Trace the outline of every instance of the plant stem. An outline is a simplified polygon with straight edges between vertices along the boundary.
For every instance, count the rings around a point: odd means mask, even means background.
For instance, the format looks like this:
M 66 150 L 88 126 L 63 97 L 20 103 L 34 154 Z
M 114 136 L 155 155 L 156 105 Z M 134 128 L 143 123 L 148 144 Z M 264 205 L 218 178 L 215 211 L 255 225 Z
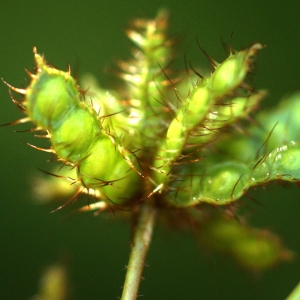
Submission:
M 294 289 L 288 296 L 286 299 L 287 300 L 297 300 L 297 299 L 299 300 L 300 298 L 300 281 L 297 286 Z
M 128 264 L 126 276 L 121 300 L 133 300 L 137 298 L 138 294 L 139 286 L 141 278 L 144 265 L 145 258 L 148 250 L 152 235 L 154 224 L 155 215 L 156 211 L 152 204 L 144 203 L 139 206 L 137 214 L 137 221 L 134 225 L 133 232 L 132 246 Z

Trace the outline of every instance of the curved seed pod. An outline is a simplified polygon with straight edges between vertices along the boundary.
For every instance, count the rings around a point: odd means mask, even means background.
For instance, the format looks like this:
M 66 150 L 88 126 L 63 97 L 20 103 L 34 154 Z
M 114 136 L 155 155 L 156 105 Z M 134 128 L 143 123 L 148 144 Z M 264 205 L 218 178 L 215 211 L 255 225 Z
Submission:
M 186 206 L 195 205 L 202 202 L 205 202 L 216 205 L 225 205 L 237 200 L 243 195 L 245 190 L 248 186 L 251 169 L 245 165 L 240 163 L 227 161 L 223 163 L 216 163 L 201 172 L 201 167 L 198 162 L 194 168 L 198 171 L 191 174 L 185 174 L 182 180 L 178 180 L 170 183 L 170 189 L 175 191 L 170 193 L 169 202 L 174 205 L 179 206 Z
M 198 172 L 189 173 L 185 170 L 177 177 L 175 181 L 170 182 L 169 190 L 170 188 L 168 202 L 177 206 L 186 206 L 195 205 L 202 202 L 205 202 L 216 205 L 226 205 L 239 199 L 250 187 L 263 184 L 275 180 L 281 180 L 294 182 L 300 180 L 300 143 L 291 142 L 287 145 L 277 148 L 260 158 L 248 163 L 244 163 L 236 161 L 228 161 L 217 163 L 213 160 L 209 162 L 210 167 L 205 168 L 199 163 L 195 164 L 194 170 Z
M 300 147 L 299 143 L 292 142 L 287 145 L 282 146 L 270 152 L 266 155 L 261 158 L 255 166 L 251 176 L 252 176 L 251 180 L 257 183 L 262 183 L 267 181 L 281 179 L 279 180 L 292 181 L 298 181 L 300 178 Z
M 154 175 L 157 185 L 162 184 L 162 188 L 166 187 L 172 167 L 178 160 L 189 144 L 189 137 L 195 135 L 200 136 L 196 152 L 204 145 L 213 142 L 214 136 L 211 132 L 218 132 L 222 128 L 232 123 L 238 118 L 246 117 L 250 109 L 256 106 L 259 99 L 258 97 L 252 97 L 246 88 L 240 93 L 244 96 L 238 97 L 235 94 L 237 89 L 242 86 L 249 87 L 243 82 L 251 65 L 252 56 L 260 49 L 264 47 L 259 44 L 254 44 L 249 48 L 231 55 L 222 63 L 217 66 L 215 72 L 208 78 L 204 78 L 191 89 L 189 97 L 186 99 L 168 128 L 165 141 L 160 148 L 158 154 L 158 158 L 155 162 L 155 166 L 158 171 Z M 249 106 L 245 103 L 250 96 Z M 226 107 L 225 110 L 222 106 Z
M 133 163 L 134 157 L 130 152 L 123 148 L 118 139 L 109 129 L 102 128 L 98 115 L 91 104 L 85 101 L 75 81 L 69 72 L 64 72 L 47 65 L 43 57 L 36 53 L 36 49 L 33 50 L 37 68 L 37 74 L 32 76 L 32 80 L 29 86 L 24 92 L 25 98 L 22 104 L 26 109 L 30 121 L 36 124 L 38 129 L 43 129 L 47 131 L 50 138 L 53 150 L 61 161 L 76 168 L 78 177 L 85 189 L 90 189 L 99 190 L 102 198 L 110 200 L 114 203 L 122 204 L 130 199 L 136 191 L 140 176 L 133 168 Z M 13 88 L 12 89 L 19 92 L 19 89 Z
M 279 141 L 288 138 L 297 138 L 299 131 L 299 127 L 295 112 L 298 105 L 299 96 L 296 94 L 286 103 L 268 114 L 264 113 L 259 115 L 259 119 L 265 117 L 269 124 L 275 124 L 275 120 L 279 123 L 272 132 L 266 142 L 267 147 L 262 149 L 265 153 L 259 158 L 255 158 L 259 148 L 263 142 L 263 135 L 244 135 L 242 139 L 231 138 L 230 141 L 222 138 L 219 142 L 222 149 L 226 146 L 229 151 L 225 157 L 238 160 L 234 163 L 247 168 L 235 178 L 228 168 L 228 174 L 225 167 L 227 163 L 222 163 L 213 167 L 203 170 L 204 166 L 195 166 L 194 170 L 197 169 L 197 174 L 190 174 L 190 178 L 185 179 L 181 184 L 169 184 L 173 190 L 176 186 L 176 197 L 170 201 L 176 205 L 191 205 L 203 201 L 218 204 L 226 204 L 234 201 L 234 195 L 240 190 L 240 197 L 249 186 L 265 183 L 274 180 L 299 181 L 300 177 L 300 163 L 299 159 L 300 155 L 298 142 L 291 142 L 275 149 L 270 151 L 270 146 L 274 147 L 276 139 L 278 146 Z M 211 178 L 211 171 L 220 169 L 223 176 L 225 187 L 215 188 L 214 183 L 221 184 L 222 176 L 218 176 Z M 295 130 L 286 135 L 287 126 L 292 126 Z M 242 176 L 238 183 L 231 182 L 231 186 L 229 183 L 231 179 L 237 178 Z M 189 190 L 197 191 L 197 187 L 199 191 L 206 191 L 200 196 Z M 262 131 L 260 128 L 254 127 L 250 132 Z M 238 187 L 243 187 L 242 183 L 245 183 L 245 178 L 247 179 L 243 190 Z M 214 160 L 206 162 L 209 164 L 215 164 Z M 218 199 L 223 199 L 223 201 L 213 201 Z M 240 162 L 236 162 L 242 159 L 244 163 Z M 222 192 L 227 190 L 227 195 Z M 278 138 L 272 139 L 273 135 Z

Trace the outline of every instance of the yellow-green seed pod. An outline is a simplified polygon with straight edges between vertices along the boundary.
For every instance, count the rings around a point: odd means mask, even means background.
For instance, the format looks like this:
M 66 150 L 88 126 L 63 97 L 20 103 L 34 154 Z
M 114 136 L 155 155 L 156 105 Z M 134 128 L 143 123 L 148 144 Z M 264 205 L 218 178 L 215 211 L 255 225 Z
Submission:
M 37 75 L 31 74 L 32 80 L 25 93 L 24 105 L 29 118 L 40 129 L 46 130 L 50 139 L 53 151 L 63 163 L 73 166 L 77 169 L 77 181 L 82 182 L 83 190 L 96 189 L 104 200 L 109 200 L 113 203 L 122 204 L 129 201 L 139 186 L 140 175 L 134 170 L 133 161 L 134 156 L 122 146 L 118 138 L 114 136 L 114 132 L 107 127 L 103 129 L 97 113 L 91 104 L 84 101 L 74 78 L 68 72 L 64 72 L 47 65 L 43 57 L 35 52 L 35 57 L 37 68 Z
M 88 107 L 85 102 L 78 103 L 73 108 L 65 117 L 63 122 L 55 129 L 49 129 L 51 136 L 51 142 L 58 156 L 63 159 L 77 165 L 88 155 L 88 149 L 90 148 L 91 144 L 101 132 L 100 122 L 97 118 L 96 112 Z
M 69 73 L 57 70 L 46 65 L 45 61 L 43 66 L 41 65 L 35 78 L 33 78 L 31 83 L 26 91 L 26 100 L 24 104 L 27 110 L 29 117 L 40 127 L 44 129 L 57 128 L 71 110 L 78 105 L 79 97 L 79 92 L 75 81 Z M 36 59 L 38 54 L 35 54 Z
M 285 250 L 277 237 L 269 232 L 265 231 L 260 231 L 262 232 L 252 230 L 252 232 L 246 232 L 243 238 L 237 241 L 234 244 L 231 251 L 233 256 L 236 261 L 244 267 L 252 271 L 263 271 L 268 269 L 272 267 L 280 262 L 284 260 L 290 260 L 294 256 L 292 252 L 288 250 Z
M 207 169 L 206 174 L 204 174 L 200 187 L 198 198 L 202 201 L 214 204 L 224 205 L 234 201 L 239 198 L 243 195 L 248 183 L 249 177 L 249 168 L 241 163 L 231 162 L 225 162 L 225 163 L 216 165 L 211 167 Z
M 243 222 L 236 220 L 236 218 L 231 218 L 217 211 L 211 214 L 208 220 L 204 222 L 197 234 L 199 241 L 203 246 L 211 251 L 217 251 L 232 256 L 237 262 L 240 265 L 246 269 L 253 272 L 258 271 L 264 271 L 285 260 L 290 260 L 294 256 L 292 252 L 284 247 L 278 237 L 274 234 L 266 230 L 262 230 L 251 227 Z
M 231 91 L 238 87 L 243 81 L 246 75 L 249 70 L 250 65 L 249 60 L 257 51 L 264 47 L 259 43 L 253 45 L 249 48 L 243 51 L 238 52 L 228 57 L 223 63 L 218 65 L 214 73 L 210 78 L 209 87 L 213 93 L 217 96 L 226 94 Z

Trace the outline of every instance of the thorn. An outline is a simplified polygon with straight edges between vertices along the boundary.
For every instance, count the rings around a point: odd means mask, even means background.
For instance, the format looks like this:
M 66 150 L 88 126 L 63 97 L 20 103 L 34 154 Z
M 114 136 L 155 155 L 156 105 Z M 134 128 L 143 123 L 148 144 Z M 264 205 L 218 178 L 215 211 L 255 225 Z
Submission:
M 30 78 L 35 79 L 38 77 L 34 74 L 33 74 L 30 72 L 25 68 L 25 72 L 30 76 Z
M 48 175 L 53 176 L 57 178 L 64 179 L 71 181 L 72 181 L 72 184 L 76 183 L 75 179 L 68 176 L 68 177 L 56 174 L 46 171 L 42 170 L 43 169 L 38 168 L 38 170 Z
M 22 141 L 29 146 L 37 150 L 44 151 L 44 152 L 53 153 L 55 154 L 56 152 L 51 148 L 45 149 L 47 148 L 41 148 L 31 144 L 25 141 L 21 138 Z
M 82 207 L 74 211 L 73 213 L 81 212 L 85 212 L 93 210 L 96 210 L 96 213 L 95 211 L 94 216 L 98 216 L 99 215 L 101 211 L 103 211 L 107 209 L 108 205 L 105 201 L 98 201 L 100 202 L 93 203 Z
M 199 73 L 190 63 L 189 66 L 196 75 L 202 80 L 203 80 L 204 76 Z
M 1 79 L 5 85 L 6 85 L 11 89 L 16 92 L 21 93 L 19 94 L 24 94 L 25 96 L 26 92 L 26 89 L 24 89 L 16 88 L 9 84 L 1 78 Z
M 32 121 L 29 119 L 31 118 L 26 117 L 9 123 L 4 124 L 0 124 L 0 126 L 7 126 L 21 124 Z
M 232 42 L 234 31 L 232 31 L 230 38 L 229 48 L 230 54 L 231 55 L 232 55 L 234 51 L 232 47 Z
M 201 46 L 197 36 L 196 35 L 196 39 L 198 46 L 203 53 L 207 58 L 211 65 L 214 69 L 220 64 L 216 61 L 210 56 L 208 54 Z
M 66 72 L 70 75 L 71 75 L 71 68 L 70 63 L 67 63 L 67 68 Z
M 26 109 L 23 104 L 16 99 L 14 97 L 12 93 L 11 92 L 11 88 L 9 91 L 10 97 L 12 101 L 20 110 L 24 112 L 25 110 L 26 112 Z
M 189 71 L 187 65 L 187 58 L 185 53 L 184 57 L 184 61 L 186 73 L 189 79 L 190 79 L 190 76 Z
M 41 138 L 49 139 L 52 137 L 50 135 L 46 133 L 47 134 L 41 135 L 43 134 L 35 134 L 34 137 Z M 33 128 L 32 132 L 33 131 L 37 131 L 36 128 Z
M 78 191 L 66 202 L 62 205 L 50 212 L 53 213 L 63 208 L 67 205 L 71 203 L 76 200 L 77 197 L 83 192 L 84 188 L 83 186 L 82 188 L 78 189 Z
M 19 133 L 32 132 L 37 131 L 37 128 L 29 128 L 31 129 L 19 130 L 14 130 L 15 133 Z

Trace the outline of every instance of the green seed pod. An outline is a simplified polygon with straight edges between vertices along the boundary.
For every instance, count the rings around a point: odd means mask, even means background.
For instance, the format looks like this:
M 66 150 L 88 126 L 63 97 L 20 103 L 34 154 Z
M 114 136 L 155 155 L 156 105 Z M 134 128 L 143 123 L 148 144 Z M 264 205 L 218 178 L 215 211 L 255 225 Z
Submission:
M 292 259 L 294 255 L 293 252 L 285 248 L 279 238 L 274 234 L 268 231 L 250 227 L 250 226 L 233 218 L 228 217 L 220 212 L 213 212 L 205 223 L 204 221 L 201 229 L 197 234 L 199 240 L 202 245 L 210 251 L 217 251 L 232 256 L 237 262 L 241 266 L 250 271 L 264 271 L 277 264 L 283 261 Z
M 183 103 L 181 108 L 177 111 L 176 116 L 171 122 L 167 132 L 165 142 L 161 144 L 158 154 L 158 158 L 155 162 L 155 167 L 158 172 L 154 175 L 156 183 L 161 184 L 161 189 L 166 188 L 172 172 L 172 168 L 183 155 L 188 155 L 194 152 L 198 154 L 203 145 L 211 143 L 222 133 L 221 129 L 233 123 L 239 118 L 245 118 L 258 102 L 261 97 L 253 95 L 246 89 L 239 91 L 239 96 L 234 95 L 239 87 L 247 86 L 243 82 L 251 65 L 251 59 L 259 49 L 264 47 L 259 44 L 254 44 L 249 48 L 231 55 L 222 63 L 217 66 L 215 72 L 208 78 L 203 77 L 191 90 L 188 97 Z M 224 204 L 233 200 L 225 199 L 221 194 L 220 203 Z M 210 202 L 211 196 L 207 195 L 201 200 Z M 196 162 L 199 158 L 199 156 L 195 155 L 193 157 Z M 239 192 L 233 197 L 237 197 L 243 193 Z
M 169 201 L 176 206 L 186 206 L 195 205 L 201 202 L 205 202 L 216 205 L 225 205 L 237 200 L 242 196 L 249 185 L 249 179 L 250 171 L 248 167 L 242 163 L 232 162 L 225 162 L 223 163 L 215 164 L 205 169 L 201 175 L 201 166 L 198 170 L 197 174 L 185 174 L 182 176 L 182 180 L 178 180 L 170 183 L 170 190 L 176 190 L 176 197 L 171 191 Z M 198 169 L 196 165 L 194 169 Z
M 264 111 L 258 114 L 257 119 L 262 126 L 263 130 L 253 129 L 252 131 L 256 136 L 260 137 L 260 140 L 265 141 L 266 139 L 266 133 L 271 133 L 267 141 L 267 151 L 271 150 L 285 144 L 290 141 L 300 142 L 300 118 L 296 112 L 300 112 L 300 93 L 298 92 L 284 98 L 277 107 L 273 108 L 272 110 Z
M 261 158 L 255 166 L 251 176 L 253 181 L 257 183 L 280 179 L 290 181 L 295 181 L 299 180 L 300 176 L 300 148 L 299 143 L 292 142 L 287 145 L 282 146 L 270 152 L 266 155 Z
M 91 104 L 85 102 L 75 81 L 69 72 L 64 72 L 47 65 L 44 59 L 34 49 L 37 68 L 37 75 L 31 75 L 32 80 L 28 88 L 24 91 L 25 97 L 23 104 L 31 121 L 37 125 L 38 129 L 42 129 L 47 131 L 51 141 L 53 150 L 63 163 L 73 166 L 77 169 L 78 181 L 80 181 L 85 189 L 99 190 L 101 197 L 114 203 L 121 204 L 130 200 L 137 189 L 140 176 L 133 166 L 134 156 L 121 145 L 119 140 L 109 128 L 103 129 L 97 113 Z M 21 90 L 13 88 L 16 92 Z
M 220 213 L 214 213 L 209 219 L 208 221 L 203 224 L 202 228 L 199 232 L 199 237 L 201 242 L 205 247 L 219 251 L 230 252 L 232 249 L 234 244 L 243 238 L 245 234 L 243 226 L 239 222 L 234 219 L 229 218 L 224 216 Z
M 277 236 L 265 230 L 256 230 L 252 229 L 251 231 L 245 231 L 244 237 L 234 243 L 232 249 L 231 248 L 232 255 L 237 262 L 244 267 L 254 272 L 267 270 L 282 261 L 287 260 L 291 260 L 294 256 L 293 252 L 288 250 L 284 249 L 282 244 Z
M 240 160 L 246 163 L 253 161 L 257 158 L 268 154 L 269 152 L 286 145 L 290 145 L 291 141 L 298 143 L 300 142 L 300 119 L 296 112 L 300 110 L 300 93 L 295 93 L 283 99 L 278 106 L 258 113 L 255 119 L 255 124 L 251 123 L 240 132 L 236 132 L 224 133 L 220 138 L 216 147 L 225 155 L 237 160 Z M 261 91 L 253 96 L 264 97 L 265 92 Z M 257 99 L 258 101 L 254 101 L 252 105 L 256 106 L 260 99 Z
M 74 108 L 79 105 L 79 92 L 75 81 L 68 72 L 63 72 L 47 66 L 46 63 L 41 56 L 35 53 L 35 58 L 37 66 L 37 75 L 33 77 L 32 81 L 26 91 L 26 99 L 24 102 L 24 106 L 26 107 L 28 115 L 35 123 L 38 127 L 50 129 L 51 128 L 56 129 L 60 124 L 68 113 Z
M 91 145 L 91 141 L 96 139 L 97 135 L 101 134 L 101 129 L 95 111 L 91 111 L 89 107 L 84 103 L 78 103 L 79 105 L 74 106 L 72 110 L 66 114 L 59 126 L 55 129 L 49 127 L 49 131 L 51 136 L 51 142 L 56 153 L 59 157 L 77 165 L 85 158 Z
M 157 136 L 166 130 L 166 125 L 170 119 L 169 109 L 165 108 L 173 105 L 173 99 L 176 99 L 173 89 L 170 89 L 170 83 L 166 79 L 166 73 L 169 76 L 168 66 L 174 57 L 173 50 L 174 41 L 168 39 L 166 32 L 168 27 L 168 12 L 165 10 L 160 10 L 155 19 L 138 19 L 131 22 L 130 26 L 126 33 L 129 38 L 137 47 L 132 50 L 132 57 L 134 58 L 127 62 L 119 62 L 120 71 L 119 75 L 127 84 L 125 91 L 123 93 L 130 106 L 131 115 L 137 116 L 134 119 L 139 128 L 139 139 L 135 137 L 135 147 L 155 147 L 157 143 Z M 162 94 L 167 100 L 167 104 L 163 106 Z M 171 79 L 172 75 L 168 78 Z
M 239 86 L 243 81 L 246 75 L 249 70 L 250 65 L 250 58 L 255 55 L 257 51 L 264 47 L 259 43 L 253 45 L 247 49 L 243 51 L 238 52 L 235 54 L 231 54 L 223 63 L 218 65 L 216 69 L 209 82 L 208 86 L 216 96 L 227 94 Z
M 243 195 L 248 183 L 249 177 L 249 171 L 248 167 L 242 164 L 234 162 L 226 162 L 224 163 L 215 165 L 207 169 L 206 174 L 204 174 L 203 179 L 200 186 L 199 194 L 197 198 L 204 202 L 207 202 L 213 204 L 217 203 L 222 205 L 229 203 L 238 199 Z

